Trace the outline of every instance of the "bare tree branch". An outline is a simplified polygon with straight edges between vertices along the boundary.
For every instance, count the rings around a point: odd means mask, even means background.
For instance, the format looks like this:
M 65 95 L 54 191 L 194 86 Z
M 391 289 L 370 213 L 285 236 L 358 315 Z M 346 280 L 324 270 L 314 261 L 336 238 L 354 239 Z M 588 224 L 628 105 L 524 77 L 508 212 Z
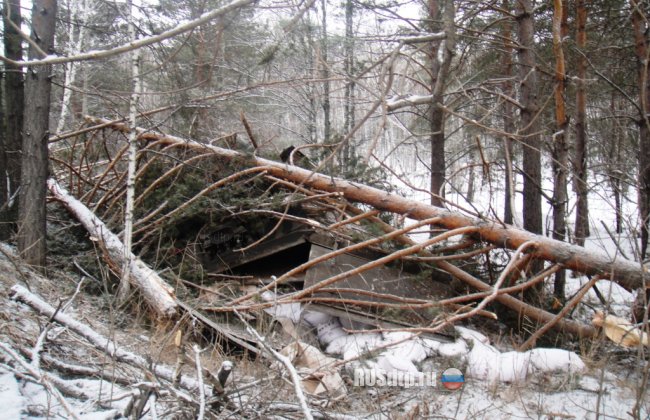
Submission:
M 95 50 L 69 57 L 61 56 L 48 56 L 44 59 L 24 61 L 14 61 L 0 54 L 0 61 L 11 64 L 15 66 L 26 67 L 41 65 L 49 65 L 92 60 L 114 56 L 157 43 L 189 31 L 227 13 L 249 5 L 257 0 L 235 0 L 227 5 L 204 14 L 199 18 L 195 20 L 181 24 L 163 33 L 143 38 L 137 41 L 128 43 L 108 50 Z

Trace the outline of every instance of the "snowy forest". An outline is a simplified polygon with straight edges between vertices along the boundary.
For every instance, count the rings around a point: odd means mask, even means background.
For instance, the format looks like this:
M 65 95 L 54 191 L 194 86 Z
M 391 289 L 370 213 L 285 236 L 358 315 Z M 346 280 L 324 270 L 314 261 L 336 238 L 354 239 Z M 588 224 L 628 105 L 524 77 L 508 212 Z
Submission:
M 497 418 L 646 418 L 650 415 L 648 333 L 650 210 L 650 2 L 643 0 L 329 0 L 3 0 L 0 100 L 0 405 L 8 418 Z

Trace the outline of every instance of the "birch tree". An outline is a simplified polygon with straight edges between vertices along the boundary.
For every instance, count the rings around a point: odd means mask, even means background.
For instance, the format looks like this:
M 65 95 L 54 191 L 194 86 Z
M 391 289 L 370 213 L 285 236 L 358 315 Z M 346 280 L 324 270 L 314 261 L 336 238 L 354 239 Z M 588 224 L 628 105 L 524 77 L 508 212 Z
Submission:
M 5 151 L 5 126 L 6 126 L 4 114 L 4 107 L 0 103 L 0 214 L 5 214 L 9 203 L 9 198 L 7 190 L 8 179 L 6 167 L 7 162 Z M 9 223 L 4 217 L 0 217 L 0 240 L 5 240 L 9 237 L 10 231 Z M 0 99 L 4 96 L 3 88 L 4 88 L 2 83 L 0 83 Z
M 355 124 L 355 92 L 354 69 L 355 65 L 354 52 L 354 32 L 353 28 L 354 10 L 354 4 L 352 0 L 346 0 L 345 5 L 345 35 L 344 58 L 344 70 L 346 79 L 344 97 L 344 134 L 350 133 Z M 343 147 L 343 153 L 342 164 L 345 168 L 351 158 L 351 146 L 352 138 Z
M 134 262 L 132 250 L 133 225 L 135 190 L 135 181 L 137 154 L 137 141 L 138 134 L 136 129 L 138 106 L 141 94 L 142 86 L 142 82 L 140 68 L 141 62 L 141 49 L 136 49 L 131 52 L 131 92 L 129 104 L 129 111 L 128 122 L 130 129 L 128 136 L 128 165 L 126 187 L 126 196 L 124 224 L 124 266 L 122 272 L 122 276 L 117 296 L 118 302 L 124 302 L 128 297 L 130 289 L 130 283 L 131 269 Z M 135 20 L 133 9 L 134 9 L 133 0 L 127 0 L 128 17 L 129 27 L 129 35 L 132 42 L 137 41 L 137 36 Z
M 84 43 L 86 38 L 88 14 L 92 7 L 91 0 L 71 0 L 69 3 L 69 13 L 70 19 L 67 37 L 68 43 L 67 48 L 70 55 L 77 55 L 83 51 Z M 74 62 L 69 62 L 65 64 L 65 72 L 63 96 L 61 102 L 61 109 L 56 128 L 56 133 L 63 132 L 67 118 L 70 112 L 72 93 L 80 69 L 83 64 Z
M 328 42 L 327 7 L 327 0 L 321 0 L 322 16 L 321 38 L 320 47 L 320 56 L 321 76 L 323 80 L 323 97 L 322 101 L 323 117 L 323 141 L 328 142 L 331 140 L 331 118 L 330 113 L 331 109 L 330 98 L 330 83 L 329 79 L 330 75 L 328 57 Z

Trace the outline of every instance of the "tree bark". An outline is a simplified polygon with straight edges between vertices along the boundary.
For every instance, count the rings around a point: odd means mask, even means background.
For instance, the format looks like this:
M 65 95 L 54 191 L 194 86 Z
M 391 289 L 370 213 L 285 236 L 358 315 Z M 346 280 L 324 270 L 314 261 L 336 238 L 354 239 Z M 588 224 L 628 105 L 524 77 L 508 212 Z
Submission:
M 6 149 L 6 133 L 5 128 L 4 107 L 1 102 L 0 103 L 0 241 L 5 241 L 9 238 L 11 229 L 10 230 L 9 220 L 2 216 L 8 207 L 10 198 L 7 193 L 7 185 L 8 181 L 7 170 L 7 163 L 5 151 Z M 0 82 L 0 101 L 4 98 L 4 84 Z
M 568 33 L 567 22 L 567 9 L 565 4 L 566 0 L 554 0 L 554 9 L 552 30 L 553 34 L 553 49 L 556 62 L 555 73 L 555 88 L 554 92 L 555 102 L 556 132 L 553 136 L 552 148 L 553 152 L 552 166 L 554 175 L 554 188 L 552 205 L 553 209 L 553 227 L 552 238 L 562 241 L 566 238 L 566 216 L 568 201 L 567 187 L 568 175 L 568 147 L 566 137 L 568 129 L 568 120 L 566 116 L 565 94 L 566 88 L 565 60 L 562 43 Z M 563 302 L 566 277 L 565 270 L 560 270 L 555 276 L 554 295 Z
M 4 145 L 5 163 L 1 176 L 6 199 L 0 200 L 0 206 L 6 206 L 0 210 L 0 240 L 7 240 L 15 229 L 18 215 L 17 197 L 15 195 L 21 183 L 21 161 L 24 97 L 24 86 L 22 68 L 6 63 L 5 68 L 5 79 L 4 102 L 6 123 L 5 127 Z M 22 60 L 23 51 L 21 37 L 11 24 L 11 22 L 19 28 L 22 24 L 22 19 L 20 5 L 20 0 L 3 0 L 4 42 L 5 56 L 13 60 Z M 12 202 L 11 197 L 17 198 Z
M 584 246 L 585 240 L 590 234 L 589 227 L 587 171 L 587 131 L 586 108 L 586 91 L 585 80 L 587 76 L 587 59 L 584 55 L 586 44 L 586 28 L 587 12 L 585 0 L 576 0 L 576 45 L 579 51 L 577 59 L 576 106 L 576 124 L 575 155 L 573 161 L 574 180 L 573 184 L 576 194 L 575 239 L 577 244 Z
M 26 75 L 25 86 L 25 114 L 30 116 L 24 120 L 23 128 L 21 188 L 19 206 L 18 250 L 27 263 L 44 269 L 46 261 L 46 182 L 48 171 L 48 150 L 51 79 L 51 65 L 31 67 Z M 34 0 L 32 11 L 32 30 L 31 39 L 44 51 L 50 54 L 53 50 L 57 5 L 56 0 Z M 29 47 L 29 60 L 39 58 L 39 53 L 33 45 Z
M 520 103 L 522 104 L 519 133 L 524 137 L 523 143 L 523 170 L 524 174 L 523 191 L 523 227 L 530 232 L 542 234 L 541 188 L 541 164 L 540 139 L 537 120 L 539 110 L 537 95 L 537 78 L 536 61 L 534 53 L 534 31 L 533 6 L 531 0 L 517 0 L 517 12 L 519 45 L 518 50 L 520 90 Z
M 137 154 L 137 111 L 141 93 L 142 82 L 140 73 L 140 58 L 141 50 L 133 50 L 131 53 L 131 94 L 129 104 L 129 117 L 128 122 L 131 130 L 128 136 L 129 149 L 128 150 L 128 161 L 126 187 L 126 200 L 124 214 L 124 251 L 122 276 L 118 290 L 117 299 L 119 303 L 123 303 L 127 300 L 130 290 L 130 278 L 134 261 L 132 251 L 132 240 L 135 191 L 135 181 Z M 129 33 L 132 41 L 137 42 L 136 25 L 134 21 L 133 8 L 132 0 L 127 0 L 127 6 L 129 10 Z
M 86 0 L 77 0 L 70 3 L 70 21 L 68 24 L 68 51 L 69 55 L 75 55 L 81 53 L 85 40 L 87 28 L 88 12 L 92 6 L 88 5 Z M 82 65 L 74 62 L 70 62 L 65 65 L 64 93 L 61 102 L 61 109 L 56 129 L 57 134 L 63 132 L 68 117 L 71 113 L 72 106 L 72 95 L 79 71 Z M 79 30 L 75 29 L 75 22 L 78 22 Z
M 346 0 L 345 7 L 345 50 L 344 65 L 346 80 L 344 98 L 344 136 L 351 132 L 355 124 L 355 104 L 354 57 L 354 34 L 353 27 L 354 7 L 353 0 Z M 342 153 L 341 166 L 345 172 L 349 167 L 353 148 L 351 144 L 352 138 L 343 145 Z
M 644 273 L 639 264 L 620 257 L 616 258 L 592 250 L 588 251 L 581 247 L 562 242 L 486 219 L 471 218 L 462 214 L 412 200 L 368 186 L 313 172 L 302 168 L 252 156 L 248 156 L 238 152 L 172 136 L 157 134 L 139 127 L 139 139 L 159 141 L 163 145 L 175 144 L 201 151 L 210 151 L 225 158 L 247 161 L 253 166 L 267 166 L 270 174 L 298 184 L 328 192 L 338 192 L 351 201 L 364 203 L 381 210 L 405 215 L 416 220 L 422 220 L 434 217 L 440 217 L 439 225 L 447 230 L 468 226 L 479 226 L 476 238 L 505 248 L 516 249 L 525 242 L 532 241 L 537 242 L 537 247 L 529 252 L 533 257 L 562 264 L 567 268 L 587 274 L 607 274 L 624 287 L 631 290 L 643 286 Z M 120 123 L 98 118 L 88 118 L 91 124 L 102 124 L 122 132 L 129 132 L 128 124 Z
M 318 117 L 317 94 L 317 88 L 314 81 L 308 81 L 306 87 L 307 87 L 306 92 L 308 99 L 309 107 L 308 105 L 307 134 L 308 142 L 312 144 L 318 143 L 317 124 Z M 318 62 L 317 60 L 314 29 L 312 25 L 307 25 L 305 36 L 306 37 L 305 50 L 308 55 L 307 61 L 308 67 L 313 74 L 316 80 L 318 76 Z
M 614 196 L 615 208 L 615 225 L 617 234 L 623 234 L 623 214 L 622 203 L 623 185 L 622 180 L 623 174 L 620 168 L 622 164 L 621 162 L 622 140 L 622 133 L 619 125 L 615 123 L 611 125 L 609 148 L 607 156 L 607 165 L 606 165 L 609 184 Z M 614 92 L 611 93 L 610 100 L 610 114 L 613 116 L 617 115 L 618 109 Z
M 437 106 L 440 102 L 440 98 L 435 96 L 435 87 L 440 83 L 438 80 L 440 73 L 440 63 L 438 59 L 438 52 L 441 40 L 433 40 L 431 44 L 429 53 L 430 57 L 431 86 L 432 100 L 429 112 L 429 122 L 431 153 L 430 167 L 431 173 L 430 188 L 431 194 L 431 204 L 439 207 L 443 206 L 444 190 L 442 187 L 445 181 L 446 167 L 445 162 L 445 150 L 443 126 L 444 116 L 444 111 Z M 428 13 L 430 32 L 436 32 L 439 28 L 440 15 L 438 0 L 429 0 Z
M 642 111 L 638 121 L 639 127 L 639 215 L 641 225 L 641 259 L 645 259 L 649 236 L 648 226 L 650 214 L 650 122 L 648 112 L 650 112 L 650 83 L 648 71 L 648 45 L 646 17 L 643 11 L 643 3 L 636 0 L 630 0 L 632 11 L 631 18 L 634 32 L 635 50 L 638 66 L 639 107 Z
M 541 140 L 539 132 L 539 108 L 537 94 L 538 90 L 536 60 L 534 49 L 534 8 L 531 0 L 516 0 L 518 43 L 518 68 L 520 88 L 520 120 L 519 133 L 522 137 L 523 205 L 523 229 L 536 234 L 543 234 L 542 199 L 541 150 Z M 539 300 L 542 290 L 542 284 L 538 284 L 526 290 L 524 298 L 528 301 Z M 541 261 L 533 261 L 529 267 L 529 272 L 539 272 L 542 268 Z
M 330 104 L 330 91 L 328 53 L 327 13 L 327 4 L 326 0 L 322 0 L 322 23 L 321 46 L 321 76 L 323 80 L 323 99 L 322 103 L 323 115 L 323 142 L 327 143 L 331 141 L 331 127 Z
M 504 223 L 509 224 L 514 224 L 514 190 L 515 180 L 513 170 L 513 160 L 514 156 L 513 139 L 505 134 L 503 141 L 505 175 L 504 214 Z M 512 80 L 513 76 L 513 66 L 512 55 L 514 51 L 512 40 L 512 36 L 511 21 L 505 15 L 502 32 L 504 47 L 504 51 L 502 55 L 502 62 L 504 73 L 503 91 L 506 96 L 514 98 L 515 94 L 514 84 Z M 514 105 L 509 101 L 503 101 L 503 124 L 505 133 L 515 133 L 515 128 L 514 118 L 515 112 Z M 510 0 L 503 0 L 502 5 L 502 9 L 508 13 L 510 10 Z
M 454 22 L 455 14 L 453 0 L 444 0 L 442 14 L 438 0 L 429 0 L 428 10 L 430 23 L 430 32 L 435 33 L 439 26 L 440 19 L 442 19 L 446 36 L 445 41 L 433 40 L 430 48 L 432 104 L 429 113 L 429 121 L 431 152 L 431 181 L 430 185 L 431 197 L 431 204 L 435 206 L 442 206 L 444 199 L 444 186 L 446 178 L 445 141 L 445 114 L 441 106 L 444 102 L 444 93 L 448 74 L 455 47 L 455 27 Z M 442 60 L 438 60 L 441 51 Z

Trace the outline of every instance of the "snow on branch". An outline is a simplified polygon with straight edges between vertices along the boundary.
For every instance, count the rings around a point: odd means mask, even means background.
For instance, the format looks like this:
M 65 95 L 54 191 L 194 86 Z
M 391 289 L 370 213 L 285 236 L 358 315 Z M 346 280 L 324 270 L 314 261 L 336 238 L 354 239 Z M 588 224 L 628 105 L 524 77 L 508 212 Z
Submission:
M 446 32 L 438 32 L 436 33 L 429 33 L 406 37 L 398 38 L 397 40 L 404 44 L 410 44 L 430 42 L 435 41 L 442 40 L 446 38 Z
M 400 95 L 394 97 L 388 98 L 386 103 L 388 111 L 393 111 L 402 108 L 406 107 L 419 105 L 430 104 L 433 102 L 433 95 Z
M 0 55 L 0 61 L 6 62 L 16 66 L 25 67 L 41 65 L 48 65 L 91 60 L 109 57 L 117 55 L 160 42 L 189 31 L 227 13 L 249 5 L 257 0 L 236 0 L 226 5 L 204 14 L 200 17 L 189 22 L 182 23 L 171 29 L 162 33 L 142 38 L 137 41 L 124 44 L 117 47 L 106 50 L 94 50 L 72 56 L 62 56 L 50 55 L 42 59 L 23 61 L 16 61 Z
M 53 179 L 48 179 L 47 184 L 50 191 L 81 223 L 91 235 L 101 242 L 108 252 L 112 260 L 124 266 L 125 250 L 124 245 L 117 236 L 109 230 L 105 224 L 82 203 L 72 196 Z M 175 301 L 173 288 L 166 283 L 157 273 L 141 260 L 130 254 L 133 262 L 130 266 L 131 272 L 130 280 L 139 288 L 148 304 L 160 315 L 164 317 L 173 317 L 177 312 L 178 306 Z

